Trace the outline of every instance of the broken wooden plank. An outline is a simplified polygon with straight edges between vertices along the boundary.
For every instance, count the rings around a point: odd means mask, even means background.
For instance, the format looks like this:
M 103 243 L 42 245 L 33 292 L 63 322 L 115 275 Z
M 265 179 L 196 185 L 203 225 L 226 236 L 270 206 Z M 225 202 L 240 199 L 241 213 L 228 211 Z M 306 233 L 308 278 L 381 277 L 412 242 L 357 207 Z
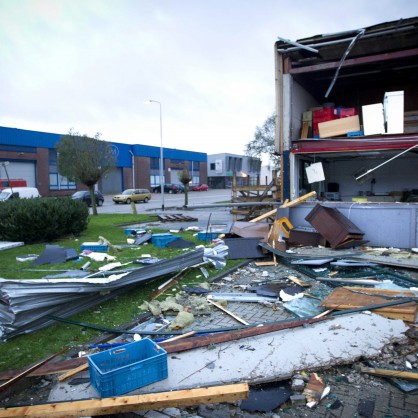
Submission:
M 291 201 L 285 202 L 282 206 L 281 204 L 280 208 L 289 208 L 295 206 L 304 201 L 305 201 L 310 198 L 316 196 L 316 191 L 312 191 L 298 198 Z
M 274 209 L 261 215 L 260 216 L 253 219 L 248 222 L 258 222 L 260 221 L 276 215 L 277 211 L 277 209 Z
M 255 262 L 255 265 L 258 267 L 264 266 L 268 266 L 277 265 L 277 262 L 273 261 L 267 261 L 265 262 Z
M 334 290 L 334 291 L 319 305 L 328 309 L 345 310 L 360 308 L 373 305 L 378 305 L 391 302 L 394 305 L 374 308 L 374 312 L 391 319 L 401 319 L 410 322 L 415 322 L 416 315 L 418 311 L 418 304 L 410 299 L 406 299 L 399 298 L 397 299 L 384 297 L 373 294 L 366 294 L 372 289 L 360 288 L 351 288 L 341 287 Z M 377 289 L 376 290 L 381 291 L 381 289 Z M 354 289 L 359 289 L 355 291 Z
M 187 338 L 196 334 L 195 330 L 184 334 L 179 335 L 168 339 L 164 340 L 165 342 L 178 341 L 176 340 Z
M 378 376 L 404 379 L 418 381 L 418 373 L 414 372 L 410 372 L 397 370 L 385 369 L 366 367 L 361 367 L 361 372 Z
M 231 402 L 248 398 L 249 394 L 249 386 L 245 383 L 227 385 L 156 393 L 141 395 L 123 396 L 107 398 L 43 404 L 30 406 L 7 408 L 0 408 L 0 418 L 25 416 L 26 417 L 48 417 L 52 418 L 67 417 L 93 416 L 126 413 L 142 410 L 150 410 L 174 407 L 189 407 L 207 403 L 212 403 Z
M 179 352 L 207 346 L 212 344 L 216 344 L 264 334 L 287 329 L 291 329 L 318 322 L 330 319 L 330 317 L 325 317 L 323 318 L 311 318 L 294 320 L 264 325 L 253 326 L 249 326 L 245 328 L 236 330 L 198 337 L 194 337 L 190 339 L 171 342 L 166 344 L 162 342 L 158 344 L 165 349 L 169 353 Z
M 304 282 L 304 281 L 300 279 L 295 276 L 287 276 L 288 279 L 297 284 L 300 286 L 305 287 L 310 287 L 311 285 L 310 283 Z
M 207 298 L 207 301 L 219 309 L 233 318 L 239 322 L 245 325 L 249 325 L 249 323 L 239 317 L 229 310 L 216 303 L 209 298 Z
M 313 373 L 310 378 L 303 392 L 306 398 L 307 403 L 313 403 L 309 406 L 311 407 L 315 405 L 320 401 L 326 387 L 325 383 L 323 381 L 317 374 L 318 373 Z
M 58 381 L 62 382 L 63 381 L 75 375 L 80 372 L 84 371 L 88 369 L 88 363 L 84 364 L 83 364 L 65 373 L 58 377 Z
M 45 364 L 60 354 L 61 354 L 67 349 L 64 349 L 59 352 L 52 355 L 45 359 L 26 369 L 17 375 L 16 375 L 9 380 L 5 383 L 3 383 L 0 387 L 0 392 L 1 392 L 8 388 L 26 376 L 30 374 L 34 371 L 38 369 Z

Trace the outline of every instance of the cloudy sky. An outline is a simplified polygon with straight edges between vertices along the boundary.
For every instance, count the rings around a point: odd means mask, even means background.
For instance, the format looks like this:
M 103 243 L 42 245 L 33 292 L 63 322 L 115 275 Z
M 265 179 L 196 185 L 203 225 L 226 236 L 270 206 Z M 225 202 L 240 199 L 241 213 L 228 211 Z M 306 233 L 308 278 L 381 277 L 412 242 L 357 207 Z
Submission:
M 105 140 L 133 144 L 160 145 L 160 109 L 157 103 L 143 104 L 148 98 L 162 103 L 163 143 L 165 147 L 205 152 L 209 154 L 225 152 L 243 154 L 246 143 L 252 139 L 255 130 L 274 110 L 274 63 L 273 46 L 278 36 L 293 40 L 318 34 L 338 32 L 418 15 L 418 2 L 409 0 L 348 0 L 344 1 L 270 0 L 0 0 L 0 126 L 66 134 L 72 127 L 82 134 L 93 135 L 99 131 Z

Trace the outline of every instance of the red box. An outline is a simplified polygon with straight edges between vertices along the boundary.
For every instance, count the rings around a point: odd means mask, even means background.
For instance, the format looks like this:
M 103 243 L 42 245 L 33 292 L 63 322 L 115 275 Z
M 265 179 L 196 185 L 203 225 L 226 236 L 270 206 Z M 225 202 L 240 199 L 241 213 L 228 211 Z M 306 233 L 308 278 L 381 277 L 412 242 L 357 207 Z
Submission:
M 349 108 L 337 107 L 336 109 L 338 118 L 350 117 L 353 116 L 357 115 L 357 112 L 356 108 Z
M 323 109 L 314 110 L 313 113 L 313 132 L 314 136 L 319 135 L 318 124 L 319 123 L 328 121 L 336 119 L 338 119 L 338 115 L 336 109 L 334 108 L 321 108 Z

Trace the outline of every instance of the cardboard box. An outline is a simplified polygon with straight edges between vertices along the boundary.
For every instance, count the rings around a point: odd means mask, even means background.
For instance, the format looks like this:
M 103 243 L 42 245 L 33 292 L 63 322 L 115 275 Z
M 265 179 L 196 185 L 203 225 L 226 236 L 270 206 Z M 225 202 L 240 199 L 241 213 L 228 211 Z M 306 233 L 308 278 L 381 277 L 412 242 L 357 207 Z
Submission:
M 348 117 L 343 118 L 324 122 L 318 124 L 319 134 L 320 138 L 328 138 L 342 135 L 346 135 L 348 132 L 359 131 L 360 128 L 359 118 L 357 114 L 356 116 Z

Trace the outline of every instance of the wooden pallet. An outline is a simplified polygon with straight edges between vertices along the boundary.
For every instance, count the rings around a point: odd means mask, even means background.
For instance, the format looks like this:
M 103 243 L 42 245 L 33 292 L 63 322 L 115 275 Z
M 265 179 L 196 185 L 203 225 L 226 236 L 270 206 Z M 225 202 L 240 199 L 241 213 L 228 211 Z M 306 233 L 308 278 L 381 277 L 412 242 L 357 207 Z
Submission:
M 414 297 L 414 293 L 407 290 L 403 291 L 357 287 L 338 287 L 319 305 L 328 309 L 334 309 L 338 310 L 351 309 L 393 301 L 401 295 L 405 297 Z M 374 309 L 374 312 L 391 319 L 401 319 L 405 321 L 414 323 L 418 310 L 418 306 L 416 302 L 407 303 L 395 306 L 391 306 Z
M 198 221 L 198 219 L 180 214 L 160 214 L 159 216 L 158 214 L 158 219 L 162 222 L 194 222 Z

